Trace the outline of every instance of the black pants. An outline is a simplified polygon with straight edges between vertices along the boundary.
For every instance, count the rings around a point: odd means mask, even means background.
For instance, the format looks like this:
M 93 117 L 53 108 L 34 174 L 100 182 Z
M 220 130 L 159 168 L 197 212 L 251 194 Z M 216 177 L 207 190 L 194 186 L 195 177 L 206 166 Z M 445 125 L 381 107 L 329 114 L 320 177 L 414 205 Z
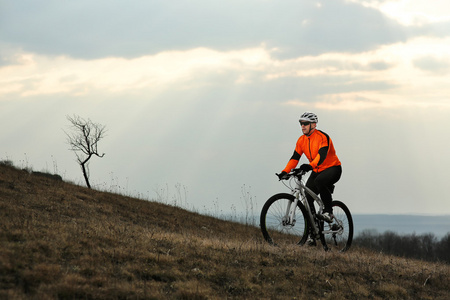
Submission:
M 306 186 L 314 192 L 314 193 L 319 194 L 324 204 L 324 212 L 332 213 L 332 209 L 331 205 L 332 201 L 332 195 L 333 185 L 340 179 L 342 172 L 342 166 L 335 166 L 327 169 L 319 173 L 312 172 L 306 184 Z M 307 195 L 308 204 L 314 212 L 313 199 L 308 193 Z

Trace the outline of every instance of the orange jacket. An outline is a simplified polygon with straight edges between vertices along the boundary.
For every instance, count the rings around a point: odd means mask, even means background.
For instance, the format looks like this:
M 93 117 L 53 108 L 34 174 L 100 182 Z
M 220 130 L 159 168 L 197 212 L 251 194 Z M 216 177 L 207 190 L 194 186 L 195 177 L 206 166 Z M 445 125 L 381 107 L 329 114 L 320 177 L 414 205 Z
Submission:
M 336 154 L 332 140 L 327 134 L 317 129 L 309 136 L 303 135 L 297 141 L 294 153 L 283 171 L 288 173 L 297 166 L 297 165 L 302 155 L 304 153 L 313 169 L 313 171 L 317 173 L 331 167 L 341 165 L 341 163 Z

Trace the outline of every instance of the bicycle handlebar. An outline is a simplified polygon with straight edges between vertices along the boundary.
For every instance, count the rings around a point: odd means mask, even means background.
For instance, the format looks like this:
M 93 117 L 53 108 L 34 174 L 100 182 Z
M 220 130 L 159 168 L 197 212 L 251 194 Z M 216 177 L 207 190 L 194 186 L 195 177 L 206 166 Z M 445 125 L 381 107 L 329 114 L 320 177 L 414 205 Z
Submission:
M 279 180 L 287 180 L 294 176 L 298 177 L 299 179 L 308 172 L 300 169 L 301 168 L 295 168 L 297 169 L 292 169 L 291 172 L 286 174 L 285 176 L 286 177 Z M 279 177 L 280 174 L 274 173 Z

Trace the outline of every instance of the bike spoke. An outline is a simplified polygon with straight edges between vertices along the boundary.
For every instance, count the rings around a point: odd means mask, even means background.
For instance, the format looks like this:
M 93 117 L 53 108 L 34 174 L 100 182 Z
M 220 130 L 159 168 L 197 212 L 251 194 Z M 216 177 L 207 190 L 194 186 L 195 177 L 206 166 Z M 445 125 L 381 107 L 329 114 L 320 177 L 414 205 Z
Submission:
M 269 243 L 278 245 L 299 244 L 303 244 L 306 239 L 305 232 L 307 232 L 307 223 L 304 217 L 304 208 L 301 204 L 295 208 L 295 218 L 291 221 L 286 214 L 287 208 L 292 201 L 292 196 L 288 194 L 278 194 L 269 199 L 263 209 L 261 215 L 261 229 L 265 238 Z
M 352 241 L 353 235 L 353 223 L 351 215 L 347 207 L 343 203 L 338 201 L 333 201 L 333 211 L 334 219 L 331 224 L 325 224 L 323 230 L 323 239 L 324 247 L 328 247 L 332 250 L 345 251 L 350 247 Z

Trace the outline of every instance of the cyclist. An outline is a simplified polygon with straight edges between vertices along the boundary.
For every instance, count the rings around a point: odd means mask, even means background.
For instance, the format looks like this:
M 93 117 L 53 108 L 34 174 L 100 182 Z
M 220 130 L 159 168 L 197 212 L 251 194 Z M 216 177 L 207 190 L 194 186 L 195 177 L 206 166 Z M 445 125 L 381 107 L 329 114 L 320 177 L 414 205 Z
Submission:
M 310 164 L 301 164 L 300 169 L 307 172 L 312 170 L 312 173 L 307 181 L 306 186 L 321 197 L 324 204 L 324 210 L 318 217 L 327 222 L 331 223 L 333 219 L 332 208 L 332 193 L 334 188 L 334 184 L 340 179 L 342 172 L 341 163 L 336 154 L 333 143 L 329 136 L 324 132 L 316 128 L 318 121 L 317 115 L 311 112 L 305 112 L 299 119 L 303 135 L 298 140 L 293 154 L 286 166 L 280 174 L 277 174 L 280 180 L 287 179 L 286 175 L 297 166 L 300 159 L 304 153 Z M 307 193 L 308 204 L 314 213 L 313 198 Z

